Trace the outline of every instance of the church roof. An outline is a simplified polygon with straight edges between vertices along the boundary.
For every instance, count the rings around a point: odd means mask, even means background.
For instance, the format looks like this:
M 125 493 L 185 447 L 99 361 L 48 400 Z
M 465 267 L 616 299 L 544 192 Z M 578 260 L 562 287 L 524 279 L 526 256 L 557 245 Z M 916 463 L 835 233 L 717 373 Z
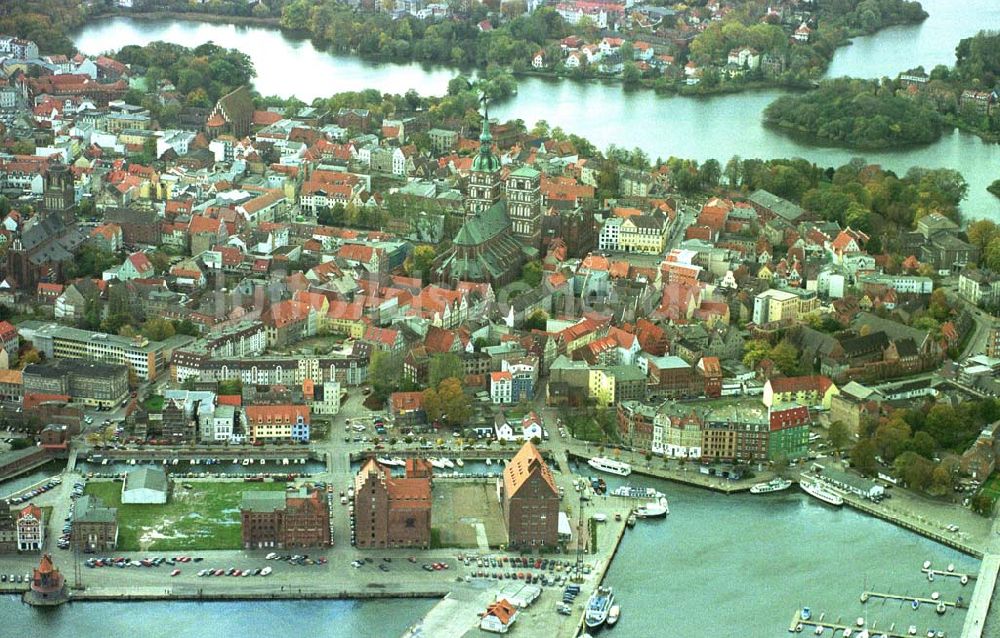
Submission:
M 453 241 L 454 245 L 465 246 L 473 246 L 478 245 L 495 236 L 509 229 L 510 223 L 504 202 L 498 202 L 485 211 L 467 218 Z

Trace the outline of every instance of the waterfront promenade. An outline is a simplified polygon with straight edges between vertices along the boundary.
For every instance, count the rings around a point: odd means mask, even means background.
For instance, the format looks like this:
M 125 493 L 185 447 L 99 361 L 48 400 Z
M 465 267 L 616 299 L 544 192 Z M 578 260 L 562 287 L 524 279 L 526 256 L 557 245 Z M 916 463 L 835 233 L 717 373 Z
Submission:
M 1000 517 L 994 517 L 991 537 L 985 551 L 973 596 L 969 604 L 969 608 L 963 629 L 962 638 L 981 638 L 985 636 L 996 636 L 997 629 L 1000 628 L 1000 610 L 995 603 L 997 598 L 1000 594 L 996 588 L 998 576 L 1000 572 Z M 992 633 L 986 633 L 988 625 Z

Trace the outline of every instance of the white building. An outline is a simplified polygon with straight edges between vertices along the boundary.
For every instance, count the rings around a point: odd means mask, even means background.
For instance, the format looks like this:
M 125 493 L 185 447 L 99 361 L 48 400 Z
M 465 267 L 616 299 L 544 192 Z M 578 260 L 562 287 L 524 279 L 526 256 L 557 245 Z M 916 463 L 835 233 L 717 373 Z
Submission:
M 494 404 L 508 404 L 512 402 L 513 378 L 511 372 L 505 371 L 492 372 L 490 376 L 490 389 L 491 399 Z
M 619 217 L 611 217 L 604 222 L 599 235 L 598 249 L 602 251 L 615 251 L 619 250 L 619 242 L 623 218 Z
M 150 504 L 166 504 L 168 484 L 165 471 L 161 468 L 152 466 L 141 468 L 128 472 L 122 486 L 121 503 Z

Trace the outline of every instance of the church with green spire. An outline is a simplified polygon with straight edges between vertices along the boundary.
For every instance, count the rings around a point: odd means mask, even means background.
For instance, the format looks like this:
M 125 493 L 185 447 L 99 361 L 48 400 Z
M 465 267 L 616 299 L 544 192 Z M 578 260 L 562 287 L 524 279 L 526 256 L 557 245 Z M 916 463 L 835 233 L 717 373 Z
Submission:
M 519 277 L 521 268 L 526 261 L 539 258 L 541 227 L 540 172 L 528 167 L 522 167 L 513 172 L 504 183 L 501 160 L 493 152 L 489 121 L 484 98 L 484 109 L 479 151 L 473 161 L 468 180 L 465 204 L 465 221 L 453 240 L 450 249 L 437 259 L 434 268 L 434 277 L 440 284 L 453 285 L 460 281 L 491 283 L 495 287 L 506 285 Z

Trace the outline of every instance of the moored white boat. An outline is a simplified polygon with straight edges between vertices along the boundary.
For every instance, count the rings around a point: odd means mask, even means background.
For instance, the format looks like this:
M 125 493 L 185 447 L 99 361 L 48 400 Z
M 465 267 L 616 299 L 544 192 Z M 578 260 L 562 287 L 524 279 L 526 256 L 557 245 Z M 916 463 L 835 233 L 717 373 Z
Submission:
M 669 512 L 668 503 L 666 497 L 662 497 L 656 501 L 653 501 L 640 506 L 635 509 L 635 515 L 639 518 L 664 518 Z
M 455 463 L 459 468 L 464 467 L 464 462 L 461 458 L 457 458 L 456 460 L 455 458 Z
M 620 616 L 620 607 L 618 604 L 614 604 L 610 608 L 606 622 L 609 627 L 617 623 Z
M 589 628 L 593 628 L 601 626 L 607 620 L 610 610 L 614 603 L 614 598 L 613 591 L 611 587 L 598 586 L 588 601 L 584 619 L 585 625 Z
M 455 467 L 455 463 L 450 459 L 446 457 L 442 457 L 438 459 L 443 465 L 444 467 L 449 469 Z
M 753 494 L 763 494 L 776 492 L 785 490 L 791 486 L 792 481 L 780 478 L 776 478 L 764 483 L 759 483 L 752 486 L 749 491 Z
M 625 485 L 616 488 L 609 493 L 613 496 L 627 498 L 636 498 L 657 500 L 665 495 L 651 487 L 644 488 Z
M 428 462 L 436 469 L 443 469 L 446 467 L 441 459 L 433 458 L 427 458 Z
M 595 457 L 588 460 L 588 465 L 597 470 L 621 476 L 629 476 L 633 470 L 629 464 L 604 457 Z
M 817 499 L 834 506 L 839 506 L 843 505 L 843 498 L 838 494 L 825 488 L 818 483 L 803 480 L 799 483 L 803 491 Z

